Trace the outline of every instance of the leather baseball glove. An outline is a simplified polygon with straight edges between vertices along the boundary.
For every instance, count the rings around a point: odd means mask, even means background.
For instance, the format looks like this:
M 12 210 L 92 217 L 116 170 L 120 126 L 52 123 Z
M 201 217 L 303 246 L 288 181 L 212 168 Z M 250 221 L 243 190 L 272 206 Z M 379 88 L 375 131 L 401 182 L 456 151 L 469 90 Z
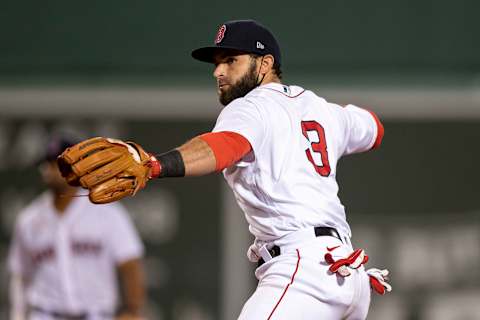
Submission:
M 137 144 L 132 142 L 125 142 L 114 139 L 101 137 L 97 137 L 86 140 L 66 149 L 57 159 L 58 166 L 62 175 L 71 186 L 80 186 L 89 190 L 89 198 L 91 202 L 98 204 L 113 202 L 127 196 L 134 195 L 139 190 L 145 187 L 147 181 L 151 178 L 150 174 L 152 162 L 157 161 L 155 157 L 145 152 L 143 148 Z

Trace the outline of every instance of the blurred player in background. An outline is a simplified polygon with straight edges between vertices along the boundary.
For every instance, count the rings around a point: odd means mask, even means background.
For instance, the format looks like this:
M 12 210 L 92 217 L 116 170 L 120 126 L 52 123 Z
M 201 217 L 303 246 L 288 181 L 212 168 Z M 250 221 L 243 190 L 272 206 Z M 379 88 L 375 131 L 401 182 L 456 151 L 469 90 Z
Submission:
M 142 319 L 140 315 L 144 300 L 144 280 L 141 263 L 144 249 L 140 239 L 125 209 L 119 204 L 95 206 L 85 197 L 78 197 L 78 189 L 70 186 L 62 178 L 57 167 L 56 158 L 64 149 L 74 144 L 71 138 L 55 137 L 49 143 L 46 154 L 39 167 L 42 179 L 48 189 L 24 209 L 17 218 L 15 229 L 8 260 L 10 280 L 11 320 L 82 320 L 103 320 L 110 319 L 133 320 Z M 117 316 L 119 287 L 121 289 L 124 305 Z

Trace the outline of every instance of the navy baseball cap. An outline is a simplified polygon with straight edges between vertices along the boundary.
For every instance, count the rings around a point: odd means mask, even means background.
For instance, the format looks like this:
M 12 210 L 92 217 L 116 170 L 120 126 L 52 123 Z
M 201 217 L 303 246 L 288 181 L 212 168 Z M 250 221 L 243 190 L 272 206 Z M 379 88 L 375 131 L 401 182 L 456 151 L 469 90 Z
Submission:
M 274 66 L 281 66 L 281 56 L 279 44 L 272 33 L 265 27 L 259 23 L 253 20 L 235 20 L 226 22 L 220 27 L 216 35 L 213 46 L 202 47 L 192 51 L 192 57 L 203 62 L 213 63 L 215 53 L 219 50 L 228 49 L 241 51 L 241 52 L 257 54 L 262 56 L 270 54 L 274 57 Z
M 49 139 L 44 156 L 42 160 L 45 161 L 56 161 L 58 156 L 66 149 L 74 145 L 80 141 L 72 137 L 66 136 L 54 136 Z

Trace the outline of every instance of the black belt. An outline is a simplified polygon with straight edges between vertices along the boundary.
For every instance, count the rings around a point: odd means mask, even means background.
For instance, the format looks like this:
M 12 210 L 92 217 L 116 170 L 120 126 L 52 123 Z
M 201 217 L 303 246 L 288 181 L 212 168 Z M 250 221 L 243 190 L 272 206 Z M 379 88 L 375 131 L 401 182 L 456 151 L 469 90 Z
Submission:
M 87 320 L 88 318 L 88 314 L 84 312 L 78 313 L 71 313 L 55 311 L 47 310 L 44 309 L 36 306 L 29 306 L 30 311 L 32 311 L 48 315 L 56 319 L 67 320 Z M 113 314 L 106 312 L 100 312 L 99 314 L 106 317 L 113 317 Z
M 32 311 L 51 316 L 52 317 L 57 319 L 68 320 L 86 320 L 87 318 L 87 313 L 74 313 L 76 314 L 70 313 L 62 312 L 46 310 L 36 306 L 31 306 L 28 308 Z
M 323 236 L 332 236 L 338 238 L 339 240 L 343 242 L 338 232 L 335 228 L 327 227 L 316 227 L 315 226 L 314 231 L 316 237 Z M 270 249 L 268 251 L 272 257 L 273 258 L 280 255 L 281 254 L 280 249 L 281 248 L 275 245 Z M 258 267 L 265 263 L 264 259 L 260 258 L 258 262 Z

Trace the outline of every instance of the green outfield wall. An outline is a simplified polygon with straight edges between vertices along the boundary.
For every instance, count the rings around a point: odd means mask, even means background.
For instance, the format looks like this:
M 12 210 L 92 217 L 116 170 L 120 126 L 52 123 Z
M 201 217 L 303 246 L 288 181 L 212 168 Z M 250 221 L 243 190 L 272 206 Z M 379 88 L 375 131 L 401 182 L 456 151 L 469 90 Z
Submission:
M 222 1 L 127 1 L 123 0 L 87 1 L 43 1 L 21 0 L 2 3 L 0 14 L 0 76 L 6 82 L 16 75 L 21 79 L 54 77 L 101 81 L 106 80 L 132 79 L 170 81 L 203 75 L 208 67 L 193 61 L 189 56 L 191 49 L 212 42 L 219 24 L 226 20 L 238 18 L 256 18 L 272 29 L 279 39 L 284 55 L 284 68 L 287 74 L 313 76 L 338 74 L 349 75 L 369 75 L 393 78 L 406 75 L 429 74 L 434 78 L 456 80 L 474 77 L 480 70 L 480 41 L 478 41 L 480 2 L 472 0 L 456 1 L 429 1 L 425 0 L 391 1 L 372 0 L 366 1 L 245 1 L 233 3 Z

